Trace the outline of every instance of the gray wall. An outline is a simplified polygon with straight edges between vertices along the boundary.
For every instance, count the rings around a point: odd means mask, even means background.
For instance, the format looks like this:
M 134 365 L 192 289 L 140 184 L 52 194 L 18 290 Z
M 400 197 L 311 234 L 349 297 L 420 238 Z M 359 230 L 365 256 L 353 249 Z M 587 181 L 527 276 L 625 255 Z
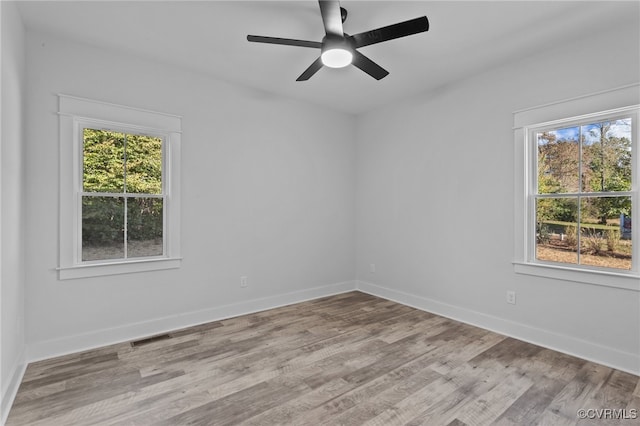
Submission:
M 127 56 L 30 32 L 27 38 L 28 97 L 27 166 L 27 224 L 26 240 L 29 263 L 27 274 L 27 338 L 30 360 L 139 336 L 353 288 L 354 271 L 355 123 L 353 117 L 268 94 L 223 83 L 210 77 Z M 62 281 L 57 281 L 58 229 L 58 145 L 57 92 L 183 116 L 182 155 L 182 268 L 175 270 Z M 240 276 L 248 276 L 248 288 L 240 288 Z
M 23 151 L 24 145 L 25 65 L 24 29 L 21 18 L 14 3 L 0 2 L 2 52 L 1 75 L 1 148 L 0 157 L 1 161 L 0 226 L 1 241 L 0 254 L 0 322 L 1 326 L 0 353 L 0 389 L 1 393 L 0 420 L 6 417 L 11 394 L 15 393 L 24 367 L 24 319 L 25 315 L 24 294 L 24 255 L 23 232 L 25 227 L 24 216 L 24 198 L 25 188 Z
M 413 98 L 358 118 L 357 161 L 357 260 L 358 278 L 363 289 L 528 340 L 638 372 L 640 368 L 640 296 L 638 292 L 515 274 L 513 269 L 514 225 L 514 160 L 513 111 L 638 82 L 640 58 L 638 25 L 594 33 L 591 37 L 558 46 L 537 56 L 497 68 L 437 91 L 417 95 Z M 517 291 L 517 305 L 506 305 L 506 290 Z M 370 263 L 376 264 L 376 274 L 370 272 Z

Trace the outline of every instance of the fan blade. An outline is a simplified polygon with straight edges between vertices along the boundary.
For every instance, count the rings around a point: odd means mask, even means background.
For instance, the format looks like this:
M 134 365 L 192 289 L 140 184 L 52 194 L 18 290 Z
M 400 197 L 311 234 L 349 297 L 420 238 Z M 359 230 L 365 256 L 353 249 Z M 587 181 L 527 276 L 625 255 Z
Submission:
M 329 1 L 319 0 L 319 4 L 326 34 L 330 36 L 344 37 L 343 31 L 342 18 L 340 8 L 340 1 Z
M 286 45 L 303 47 L 318 48 L 322 48 L 322 43 L 320 42 L 302 40 L 283 38 L 248 35 L 247 40 L 251 42 L 267 43 L 271 44 Z
M 357 48 L 398 38 L 422 32 L 428 31 L 429 27 L 429 22 L 426 16 L 418 18 L 368 31 L 351 36 L 356 49 Z
M 352 64 L 377 80 L 379 80 L 387 76 L 390 73 L 384 69 L 371 60 L 360 52 L 354 50 L 353 55 L 353 60 Z
M 322 68 L 323 64 L 321 58 L 319 57 L 298 77 L 296 81 L 306 81 Z

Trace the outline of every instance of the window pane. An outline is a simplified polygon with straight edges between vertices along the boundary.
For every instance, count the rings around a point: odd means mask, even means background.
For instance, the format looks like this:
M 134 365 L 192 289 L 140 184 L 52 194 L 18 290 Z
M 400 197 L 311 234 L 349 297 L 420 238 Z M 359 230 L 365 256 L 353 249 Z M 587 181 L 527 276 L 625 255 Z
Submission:
M 632 243 L 630 230 L 631 224 L 631 197 L 584 197 L 581 201 L 581 236 L 580 240 L 581 250 L 580 263 L 585 265 L 630 270 L 632 265 Z
M 536 206 L 536 260 L 576 264 L 578 260 L 577 249 L 578 245 L 577 224 L 577 198 L 548 198 L 544 199 L 537 199 Z
M 537 133 L 538 157 L 538 194 L 578 192 L 579 164 L 579 127 L 572 127 L 546 132 Z
M 163 255 L 163 200 L 158 198 L 129 198 L 127 201 L 127 247 L 128 257 L 157 256 Z
M 139 135 L 134 135 L 128 134 L 126 148 L 126 187 L 128 193 L 162 194 L 162 138 Z
M 83 190 L 86 192 L 103 192 L 120 193 L 124 191 L 124 147 L 125 135 L 122 133 L 102 130 L 90 129 L 83 129 Z
M 632 165 L 631 160 L 632 153 L 631 134 L 631 118 L 590 124 L 581 127 L 583 164 L 582 173 L 583 191 L 587 192 L 618 191 L 627 191 L 631 190 Z
M 124 258 L 124 199 L 113 197 L 101 197 L 83 196 L 82 201 L 82 261 Z

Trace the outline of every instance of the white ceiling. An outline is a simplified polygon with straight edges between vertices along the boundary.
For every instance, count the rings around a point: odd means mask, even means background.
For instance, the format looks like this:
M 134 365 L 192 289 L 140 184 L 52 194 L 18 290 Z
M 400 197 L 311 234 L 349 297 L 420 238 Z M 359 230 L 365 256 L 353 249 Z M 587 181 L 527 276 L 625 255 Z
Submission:
M 544 51 L 563 41 L 575 39 L 633 21 L 637 26 L 640 2 L 636 1 L 617 2 L 571 1 L 490 1 L 342 1 L 342 6 L 348 10 L 345 32 L 353 34 L 425 15 L 429 18 L 431 28 L 428 32 L 365 47 L 359 50 L 391 73 L 379 82 L 352 66 L 344 69 L 322 69 L 307 82 L 295 82 L 296 78 L 317 58 L 319 52 L 315 49 L 246 42 L 248 34 L 321 41 L 324 33 L 317 1 L 293 1 L 71 1 L 21 2 L 19 6 L 26 27 L 93 45 L 116 50 L 210 74 L 217 78 L 289 97 L 327 106 L 348 113 L 360 113 L 400 98 L 439 87 L 499 64 Z

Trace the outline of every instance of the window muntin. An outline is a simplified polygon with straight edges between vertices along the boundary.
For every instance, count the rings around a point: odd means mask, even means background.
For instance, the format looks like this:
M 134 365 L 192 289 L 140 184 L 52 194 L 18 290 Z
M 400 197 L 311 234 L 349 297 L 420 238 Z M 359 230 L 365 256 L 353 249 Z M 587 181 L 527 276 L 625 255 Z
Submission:
M 118 129 L 107 129 L 82 126 L 82 177 L 80 199 L 81 217 L 81 237 L 80 262 L 116 260 L 144 257 L 164 256 L 164 213 L 165 195 L 163 191 L 163 157 L 164 136 L 149 135 Z
M 633 138 L 635 122 L 632 114 L 582 120 L 568 120 L 554 126 L 543 126 L 531 129 L 529 139 L 536 149 L 534 173 L 535 179 L 530 206 L 533 210 L 535 233 L 533 256 L 536 262 L 579 265 L 586 268 L 618 270 L 634 270 L 632 235 L 625 226 L 631 222 L 633 198 Z

